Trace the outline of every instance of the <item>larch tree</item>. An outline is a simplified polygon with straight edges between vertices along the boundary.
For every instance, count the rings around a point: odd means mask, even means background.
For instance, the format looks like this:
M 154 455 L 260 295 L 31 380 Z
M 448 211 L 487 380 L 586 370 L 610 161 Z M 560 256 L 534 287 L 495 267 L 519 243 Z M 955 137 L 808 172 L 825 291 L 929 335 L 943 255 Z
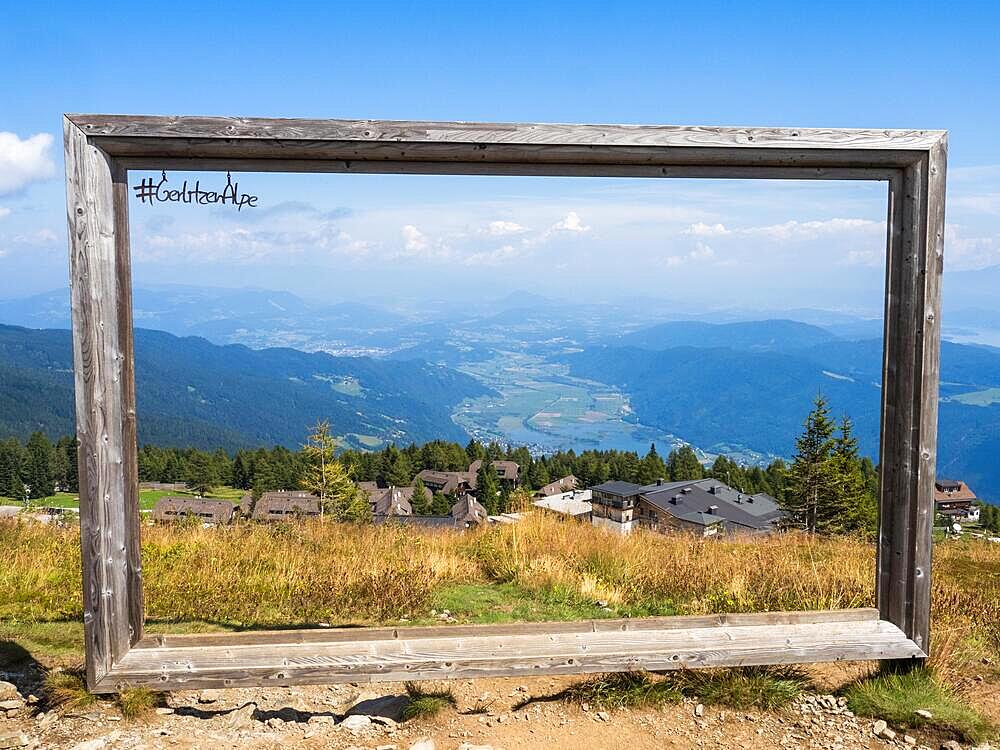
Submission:
M 491 461 L 483 459 L 477 474 L 476 499 L 487 511 L 488 515 L 496 515 L 500 507 L 500 494 L 496 471 Z
M 319 421 L 312 429 L 303 448 L 303 452 L 306 458 L 306 467 L 299 486 L 320 498 L 321 516 L 329 515 L 336 521 L 361 520 L 364 514 L 359 498 L 370 512 L 368 502 L 351 479 L 348 472 L 336 458 L 337 441 L 330 433 L 329 421 Z

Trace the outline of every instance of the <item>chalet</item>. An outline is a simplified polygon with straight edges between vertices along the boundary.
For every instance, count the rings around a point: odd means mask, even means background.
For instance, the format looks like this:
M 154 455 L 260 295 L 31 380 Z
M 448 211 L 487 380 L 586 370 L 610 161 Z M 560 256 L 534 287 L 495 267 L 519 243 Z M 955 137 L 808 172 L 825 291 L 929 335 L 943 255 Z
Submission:
M 419 478 L 427 489 L 432 493 L 453 494 L 460 494 L 474 490 L 476 486 L 476 473 L 463 472 L 441 471 L 426 469 L 418 473 L 414 479 Z
M 457 502 L 452 506 L 449 516 L 402 515 L 398 516 L 375 516 L 375 524 L 390 523 L 398 523 L 402 525 L 430 528 L 441 528 L 466 529 L 487 522 L 488 515 L 484 507 L 470 494 L 465 494 L 462 499 Z
M 412 503 L 414 487 L 398 487 L 380 488 L 371 483 L 360 483 L 360 487 L 368 495 L 371 512 L 373 517 L 396 516 L 408 516 L 413 514 Z
M 292 491 L 265 492 L 252 506 L 252 516 L 254 520 L 267 522 L 274 521 L 280 521 L 321 515 L 320 502 L 318 497 L 308 492 Z
M 519 466 L 516 462 L 504 460 L 494 460 L 492 465 L 497 474 L 497 478 L 502 482 L 506 482 L 513 487 L 517 485 L 519 474 Z M 477 476 L 483 461 L 478 459 L 470 464 L 468 471 L 473 477 Z
M 980 513 L 979 507 L 974 504 L 977 499 L 975 494 L 966 483 L 958 480 L 938 479 L 935 483 L 935 491 L 934 495 L 936 512 L 950 521 L 975 523 L 979 521 Z
M 186 497 L 167 496 L 160 499 L 155 505 L 152 512 L 152 519 L 157 522 L 166 523 L 184 521 L 191 519 L 196 519 L 205 524 L 218 525 L 229 524 L 233 519 L 236 509 L 233 503 L 227 500 Z
M 535 492 L 535 497 L 548 497 L 560 495 L 576 490 L 578 483 L 578 479 L 573 475 L 569 475 L 544 486 Z
M 533 501 L 533 506 L 547 512 L 553 513 L 562 517 L 569 517 L 584 521 L 591 522 L 592 510 L 592 490 L 578 490 L 574 489 L 569 491 L 557 494 L 552 494 Z
M 638 525 L 662 531 L 683 530 L 708 537 L 720 533 L 769 533 L 776 529 L 783 515 L 775 499 L 764 493 L 752 494 L 742 493 L 715 479 L 672 482 L 660 480 L 653 484 L 642 486 L 625 482 L 608 482 L 593 488 L 593 523 L 626 534 Z

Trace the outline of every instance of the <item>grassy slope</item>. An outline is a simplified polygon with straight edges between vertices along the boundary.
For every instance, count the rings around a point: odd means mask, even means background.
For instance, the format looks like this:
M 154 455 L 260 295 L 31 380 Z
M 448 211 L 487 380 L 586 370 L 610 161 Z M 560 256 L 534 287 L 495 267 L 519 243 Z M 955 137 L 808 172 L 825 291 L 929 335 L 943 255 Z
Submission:
M 37 508 L 47 507 L 56 508 L 79 508 L 79 496 L 75 493 L 59 492 L 54 495 L 45 498 L 31 500 L 30 505 Z M 166 496 L 194 496 L 194 493 L 182 490 L 158 490 L 142 489 L 140 493 L 140 508 L 144 510 L 151 510 L 158 500 Z M 245 491 L 229 487 L 217 487 L 205 497 L 227 499 L 235 503 L 240 501 Z M 20 505 L 22 501 L 0 496 L 0 505 Z

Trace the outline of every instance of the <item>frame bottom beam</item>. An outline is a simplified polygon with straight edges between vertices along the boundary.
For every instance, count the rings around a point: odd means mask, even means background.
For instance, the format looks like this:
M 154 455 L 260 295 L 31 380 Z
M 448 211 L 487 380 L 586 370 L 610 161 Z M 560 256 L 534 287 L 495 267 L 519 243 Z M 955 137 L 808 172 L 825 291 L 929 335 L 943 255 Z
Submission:
M 428 680 L 644 670 L 660 671 L 677 669 L 858 660 L 919 659 L 927 655 L 895 625 L 880 619 L 876 609 L 570 622 L 416 628 L 341 629 L 147 637 L 140 641 L 97 687 L 99 692 L 115 692 L 127 686 L 143 685 L 163 690 L 413 680 Z

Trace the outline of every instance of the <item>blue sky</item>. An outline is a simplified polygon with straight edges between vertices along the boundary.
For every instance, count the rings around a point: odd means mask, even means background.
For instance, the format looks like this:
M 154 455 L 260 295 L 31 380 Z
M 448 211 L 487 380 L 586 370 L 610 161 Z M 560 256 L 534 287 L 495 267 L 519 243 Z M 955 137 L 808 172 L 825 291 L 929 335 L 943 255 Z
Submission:
M 974 270 L 1000 263 L 1000 58 L 995 41 L 1000 12 L 994 4 L 841 3 L 834 8 L 792 4 L 542 3 L 467 4 L 199 3 L 86 5 L 55 2 L 5 8 L 0 42 L 0 298 L 64 286 L 66 275 L 60 124 L 62 111 L 263 116 L 855 127 L 944 128 L 950 130 L 949 236 L 946 254 L 951 270 Z M 758 304 L 776 295 L 775 274 L 801 298 L 832 306 L 851 287 L 865 290 L 850 305 L 877 304 L 884 193 L 879 186 L 700 183 L 369 178 L 348 183 L 343 178 L 244 175 L 244 188 L 261 194 L 264 211 L 248 217 L 209 212 L 132 209 L 137 279 L 279 286 L 311 295 L 348 296 L 370 286 L 375 272 L 400 290 L 447 276 L 457 283 L 468 275 L 513 288 L 536 286 L 558 272 L 583 285 L 621 268 L 621 253 L 628 251 L 633 272 L 615 275 L 623 288 L 650 277 L 668 291 L 703 299 L 708 291 Z

